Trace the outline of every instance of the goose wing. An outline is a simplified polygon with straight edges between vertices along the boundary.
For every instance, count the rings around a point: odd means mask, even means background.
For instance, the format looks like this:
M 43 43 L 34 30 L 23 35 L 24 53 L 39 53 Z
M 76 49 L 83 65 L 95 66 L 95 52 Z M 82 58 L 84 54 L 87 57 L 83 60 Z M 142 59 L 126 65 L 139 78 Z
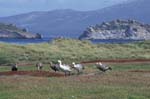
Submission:
M 81 64 L 76 64 L 75 67 L 78 68 L 83 69 L 83 65 Z
M 69 65 L 64 65 L 66 64 L 62 65 L 62 67 L 64 70 L 71 71 L 71 69 Z

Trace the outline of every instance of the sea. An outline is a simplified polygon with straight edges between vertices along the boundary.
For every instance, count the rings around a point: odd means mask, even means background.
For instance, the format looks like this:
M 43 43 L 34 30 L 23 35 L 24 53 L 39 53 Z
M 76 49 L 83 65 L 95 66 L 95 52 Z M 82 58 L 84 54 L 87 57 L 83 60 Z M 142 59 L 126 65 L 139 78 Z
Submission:
M 55 39 L 57 38 L 49 38 L 35 39 L 8 39 L 2 38 L 1 40 L 0 38 L 0 42 L 13 44 L 24 45 L 29 44 L 33 44 L 46 43 L 51 42 Z M 136 42 L 143 41 L 145 40 L 134 40 L 130 39 L 126 40 L 122 39 L 101 39 L 97 40 L 89 40 L 94 44 L 118 44 L 131 43 Z

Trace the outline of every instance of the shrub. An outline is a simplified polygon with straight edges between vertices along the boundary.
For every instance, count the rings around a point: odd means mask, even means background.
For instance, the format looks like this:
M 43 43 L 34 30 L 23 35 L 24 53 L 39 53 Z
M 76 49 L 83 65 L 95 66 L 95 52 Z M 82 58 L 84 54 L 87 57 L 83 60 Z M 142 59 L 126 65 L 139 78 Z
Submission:
M 14 63 L 15 62 L 14 58 L 9 55 L 4 53 L 0 53 L 0 65 L 5 65 L 3 64 L 8 65 L 11 63 Z

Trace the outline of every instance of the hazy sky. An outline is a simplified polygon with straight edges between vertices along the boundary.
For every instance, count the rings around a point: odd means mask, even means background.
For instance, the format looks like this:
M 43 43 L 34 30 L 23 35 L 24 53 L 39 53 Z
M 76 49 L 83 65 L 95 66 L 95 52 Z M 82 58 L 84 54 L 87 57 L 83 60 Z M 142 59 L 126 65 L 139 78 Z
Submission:
M 86 10 L 93 10 L 98 9 L 109 6 L 115 4 L 125 1 L 128 1 L 126 0 L 0 0 L 0 17 L 3 16 L 7 16 L 23 13 L 34 11 L 46 11 L 56 9 L 72 9 L 85 11 Z

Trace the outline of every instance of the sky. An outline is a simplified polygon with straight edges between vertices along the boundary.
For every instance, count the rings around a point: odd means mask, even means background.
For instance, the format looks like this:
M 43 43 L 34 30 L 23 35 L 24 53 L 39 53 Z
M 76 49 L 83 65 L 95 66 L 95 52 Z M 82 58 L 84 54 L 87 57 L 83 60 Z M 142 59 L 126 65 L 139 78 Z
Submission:
M 106 7 L 123 2 L 124 2 L 128 0 L 0 0 L 0 17 L 9 16 L 18 14 L 31 12 L 34 11 L 48 11 L 56 9 L 72 9 L 82 11 L 94 10 L 99 9 Z

